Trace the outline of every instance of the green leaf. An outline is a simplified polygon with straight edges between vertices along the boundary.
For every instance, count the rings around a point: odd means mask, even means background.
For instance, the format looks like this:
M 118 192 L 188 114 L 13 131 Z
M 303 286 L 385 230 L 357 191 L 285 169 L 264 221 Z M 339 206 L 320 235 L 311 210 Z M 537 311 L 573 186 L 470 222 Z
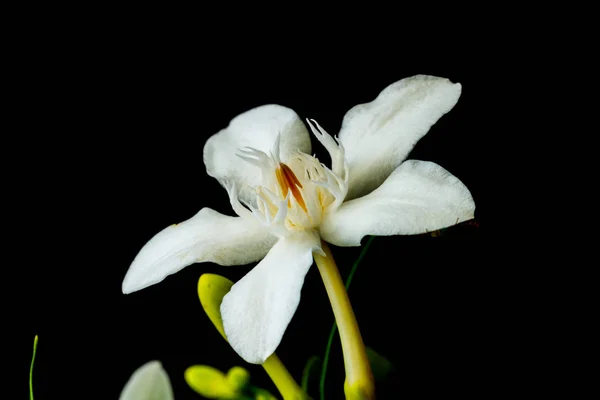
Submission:
M 386 379 L 394 369 L 393 364 L 383 356 L 375 351 L 370 347 L 366 346 L 366 351 L 372 371 L 374 379 L 377 381 L 382 381 Z
M 308 394 L 308 387 L 311 382 L 315 381 L 319 373 L 321 366 L 320 359 L 318 356 L 312 355 L 308 360 L 304 368 L 302 378 L 301 387 L 304 392 Z

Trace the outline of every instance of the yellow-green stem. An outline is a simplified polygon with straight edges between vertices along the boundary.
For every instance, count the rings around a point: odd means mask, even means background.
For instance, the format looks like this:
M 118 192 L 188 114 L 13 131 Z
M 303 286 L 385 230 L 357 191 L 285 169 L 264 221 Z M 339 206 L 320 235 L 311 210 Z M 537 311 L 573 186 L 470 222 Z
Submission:
M 372 373 L 358 325 L 344 285 L 330 250 L 326 243 L 322 241 L 321 246 L 326 255 L 325 257 L 315 253 L 314 257 L 328 295 L 339 331 L 344 360 L 346 376 L 344 387 L 346 399 L 358 400 L 375 399 L 375 392 Z
M 306 400 L 308 397 L 299 386 L 281 361 L 275 354 L 272 354 L 262 365 L 282 396 L 284 400 Z

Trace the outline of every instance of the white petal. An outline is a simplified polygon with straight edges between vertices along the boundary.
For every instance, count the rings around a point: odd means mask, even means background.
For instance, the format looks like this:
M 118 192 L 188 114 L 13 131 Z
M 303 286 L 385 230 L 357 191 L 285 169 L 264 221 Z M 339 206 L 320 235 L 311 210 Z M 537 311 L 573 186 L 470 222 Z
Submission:
M 300 234 L 280 239 L 263 260 L 253 269 L 232 287 L 231 291 L 224 297 L 221 307 L 224 329 L 229 342 L 236 352 L 249 363 L 261 364 L 275 351 L 299 303 L 301 290 L 305 276 L 313 261 L 312 250 L 321 252 L 319 236 L 313 231 Z
M 333 213 L 326 215 L 319 231 L 324 240 L 338 246 L 359 246 L 362 238 L 366 235 L 382 236 L 419 234 L 447 227 L 474 218 L 475 204 L 469 191 L 463 183 L 444 169 L 435 163 L 415 160 L 407 160 L 398 167 L 379 188 L 365 196 L 345 203 Z
M 120 395 L 119 400 L 170 400 L 174 399 L 173 393 L 169 378 L 166 372 L 159 361 L 150 361 L 139 368 L 134 372 L 129 380 L 124 387 Z
M 417 75 L 394 83 L 383 90 L 374 101 L 356 106 L 347 112 L 343 120 L 339 138 L 345 149 L 349 168 L 349 187 L 348 200 L 367 194 L 380 185 L 407 156 L 419 139 L 425 135 L 433 124 L 456 104 L 461 93 L 461 85 L 453 83 L 446 79 L 431 76 Z
M 222 265 L 241 265 L 257 261 L 264 257 L 277 240 L 268 230 L 255 219 L 225 216 L 209 208 L 203 208 L 193 217 L 182 223 L 172 225 L 164 229 L 147 242 L 134 259 L 123 281 L 122 290 L 125 294 L 142 289 L 159 282 L 169 275 L 177 272 L 183 268 L 196 262 L 212 262 Z
M 261 180 L 260 168 L 247 162 L 236 155 L 246 146 L 263 152 L 267 154 L 271 153 L 280 134 L 280 143 L 279 148 L 281 159 L 285 161 L 292 153 L 298 150 L 310 154 L 311 150 L 310 137 L 304 124 L 293 110 L 279 105 L 264 105 L 245 112 L 232 119 L 228 127 L 209 138 L 205 145 L 203 154 L 207 172 L 211 176 L 217 179 L 221 184 L 224 179 L 239 186 L 240 197 L 247 202 L 254 202 L 254 194 L 249 186 L 257 186 Z

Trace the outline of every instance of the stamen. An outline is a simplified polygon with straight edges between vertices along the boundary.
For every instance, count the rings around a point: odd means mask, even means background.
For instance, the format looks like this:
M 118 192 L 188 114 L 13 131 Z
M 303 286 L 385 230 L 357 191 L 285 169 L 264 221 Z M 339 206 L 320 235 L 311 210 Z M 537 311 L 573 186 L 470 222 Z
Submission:
M 283 163 L 279 163 L 279 166 L 276 170 L 276 177 L 280 188 L 282 193 L 286 193 L 290 191 L 302 209 L 306 212 L 308 212 L 305 202 L 299 189 L 301 189 L 302 185 L 291 169 L 287 165 Z M 290 205 L 288 202 L 288 206 Z
M 301 188 L 303 187 L 291 169 L 285 164 L 281 163 L 281 167 L 288 181 L 292 182 L 295 185 Z

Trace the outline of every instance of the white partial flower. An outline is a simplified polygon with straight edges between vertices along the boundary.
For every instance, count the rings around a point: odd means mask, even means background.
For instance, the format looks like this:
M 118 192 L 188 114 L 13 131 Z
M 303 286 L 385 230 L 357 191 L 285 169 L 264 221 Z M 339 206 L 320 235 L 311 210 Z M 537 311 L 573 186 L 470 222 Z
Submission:
M 132 375 L 129 380 L 125 385 L 120 395 L 119 400 L 173 400 L 174 398 L 172 389 L 169 378 L 159 361 L 150 361 L 138 368 Z
M 475 205 L 468 189 L 455 177 L 435 163 L 414 160 L 404 161 L 411 149 L 436 121 L 456 104 L 462 87 L 442 78 L 419 75 L 399 81 L 387 87 L 374 101 L 354 107 L 345 115 L 339 137 L 333 139 L 315 120 L 307 120 L 310 130 L 331 155 L 332 163 L 329 168 L 311 155 L 310 137 L 304 125 L 293 110 L 277 105 L 265 105 L 246 112 L 233 119 L 228 127 L 211 137 L 204 147 L 204 161 L 209 175 L 217 179 L 228 192 L 231 205 L 238 217 L 228 217 L 205 207 L 189 220 L 162 230 L 144 246 L 133 262 L 123 282 L 123 293 L 129 293 L 159 282 L 169 275 L 195 262 L 213 262 L 223 265 L 245 264 L 264 259 L 234 286 L 224 298 L 221 308 L 224 327 L 229 343 L 249 363 L 262 363 L 274 352 L 297 307 L 304 278 L 313 261 L 312 252 L 323 253 L 319 243 L 321 239 L 339 246 L 358 246 L 365 235 L 419 234 L 447 227 L 474 217 Z

